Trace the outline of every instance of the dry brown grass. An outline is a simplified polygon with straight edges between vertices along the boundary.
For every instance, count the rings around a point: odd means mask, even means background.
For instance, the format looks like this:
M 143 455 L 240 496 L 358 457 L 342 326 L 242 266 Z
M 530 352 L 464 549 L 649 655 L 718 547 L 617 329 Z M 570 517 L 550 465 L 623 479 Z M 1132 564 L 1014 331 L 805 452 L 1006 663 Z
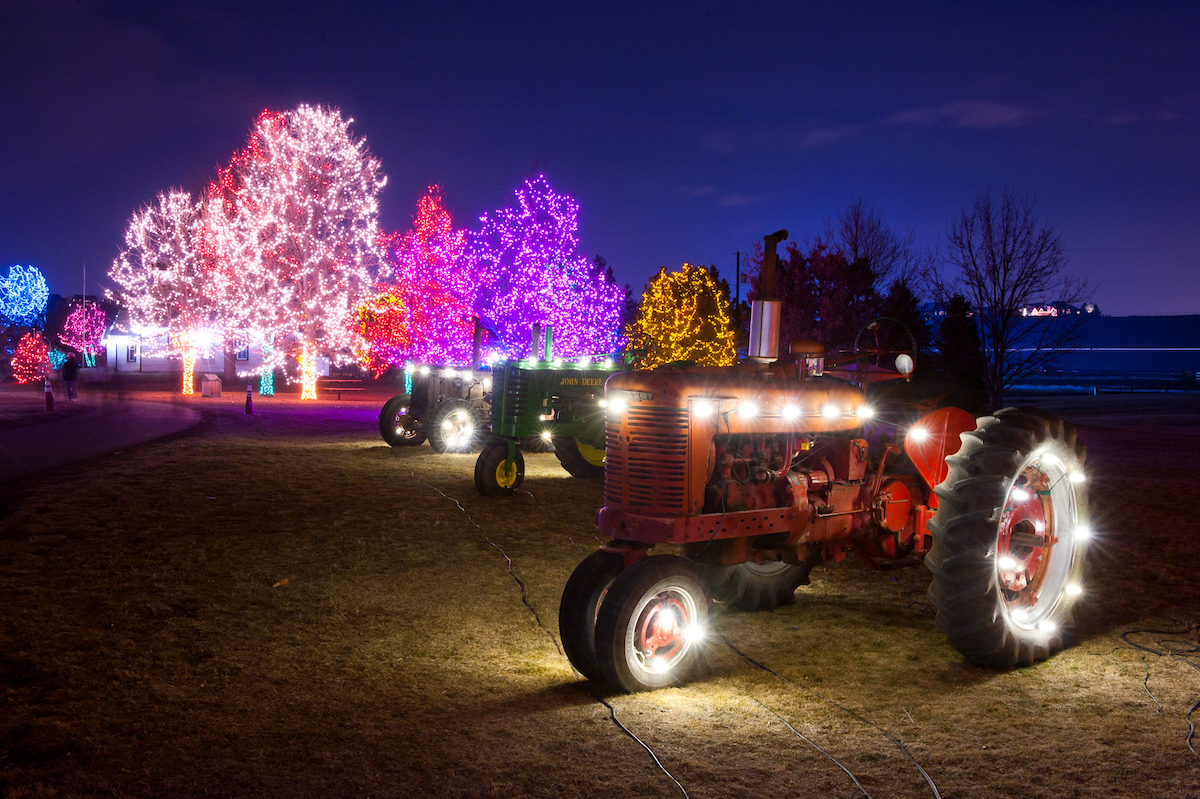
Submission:
M 527 456 L 527 494 L 508 501 L 479 498 L 472 484 L 473 457 L 385 447 L 376 434 L 377 403 L 260 401 L 256 417 L 245 417 L 236 396 L 205 404 L 205 420 L 194 432 L 0 488 L 0 781 L 9 797 L 130 796 L 679 796 L 680 791 L 633 740 L 625 735 L 556 649 L 558 595 L 575 564 L 596 545 L 591 523 L 601 487 L 568 478 L 551 455 Z M 1120 633 L 1139 628 L 1184 629 L 1198 622 L 1200 542 L 1192 509 L 1200 470 L 1200 415 L 1190 405 L 1157 414 L 1186 429 L 1130 425 L 1146 400 L 1112 409 L 1101 400 L 1072 414 L 1083 421 L 1096 474 L 1093 489 L 1105 538 L 1093 572 L 1078 644 L 1043 665 L 1001 674 L 965 667 L 939 634 L 923 595 L 929 576 L 919 568 L 883 575 L 850 562 L 818 569 L 795 605 L 764 614 L 719 614 L 715 625 L 727 641 L 787 679 L 763 671 L 715 639 L 698 680 L 682 688 L 606 699 L 692 796 L 862 796 L 844 772 L 788 729 L 781 718 L 851 769 L 874 797 L 932 796 L 929 786 L 881 728 L 900 739 L 946 797 L 1200 796 L 1200 761 L 1185 747 L 1187 709 L 1200 697 L 1200 672 L 1176 658 L 1152 656 L 1123 642 Z M 506 552 L 548 634 L 526 606 L 501 554 L 484 536 Z M 1135 636 L 1137 642 L 1197 638 L 1191 634 Z M 478 527 L 438 490 L 460 501 Z

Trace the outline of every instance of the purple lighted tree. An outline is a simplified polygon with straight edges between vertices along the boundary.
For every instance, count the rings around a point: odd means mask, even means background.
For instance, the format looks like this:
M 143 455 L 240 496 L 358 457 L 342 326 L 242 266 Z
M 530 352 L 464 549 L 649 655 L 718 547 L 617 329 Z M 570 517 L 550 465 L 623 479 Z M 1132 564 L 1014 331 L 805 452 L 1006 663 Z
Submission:
M 515 190 L 516 205 L 481 216 L 482 229 L 470 235 L 466 257 L 471 273 L 480 284 L 479 307 L 482 316 L 493 323 L 512 354 L 524 354 L 533 324 L 553 324 L 555 352 L 565 357 L 612 352 L 619 344 L 619 323 L 624 291 L 602 270 L 577 252 L 578 204 L 568 195 L 555 193 L 541 174 Z

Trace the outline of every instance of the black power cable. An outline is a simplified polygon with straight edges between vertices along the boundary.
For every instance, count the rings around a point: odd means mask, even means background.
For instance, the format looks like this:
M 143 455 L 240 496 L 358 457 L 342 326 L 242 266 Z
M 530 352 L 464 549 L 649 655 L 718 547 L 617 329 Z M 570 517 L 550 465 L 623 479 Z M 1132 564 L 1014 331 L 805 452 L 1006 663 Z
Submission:
M 1200 629 L 1200 623 L 1181 630 L 1134 629 L 1121 634 L 1122 641 L 1137 649 L 1159 657 L 1168 657 L 1178 660 L 1200 672 L 1200 665 L 1184 656 L 1200 652 L 1200 644 L 1193 640 L 1168 638 L 1155 641 L 1160 648 L 1143 645 L 1130 640 L 1129 636 L 1142 634 L 1151 635 L 1179 636 L 1192 634 Z M 1196 732 L 1196 726 L 1192 717 L 1200 707 L 1200 700 L 1197 700 L 1183 716 L 1189 727 L 1189 732 L 1184 742 L 1193 755 L 1200 756 L 1193 744 Z M 1148 686 L 1149 668 L 1144 656 L 1143 661 L 1146 665 L 1146 675 L 1143 683 L 1145 689 L 1158 706 L 1157 713 L 1162 716 L 1162 706 L 1149 690 Z
M 786 683 L 815 696 L 819 699 L 843 711 L 857 720 L 879 731 L 893 742 L 913 765 L 930 787 L 935 799 L 941 799 L 941 795 L 935 783 L 900 740 L 885 729 L 851 709 L 818 693 L 810 688 L 798 684 L 737 648 L 728 638 L 720 634 L 723 643 L 742 658 L 761 669 L 770 673 Z
M 546 626 L 528 600 L 527 584 L 515 573 L 511 557 L 494 541 L 486 533 L 459 501 L 429 483 L 420 483 L 454 503 L 472 525 L 476 527 L 487 543 L 499 552 L 506 561 L 508 572 L 521 588 L 521 601 L 533 616 L 536 622 L 550 638 L 560 656 L 565 656 L 558 639 Z M 589 683 L 588 690 L 598 702 L 608 709 L 611 721 L 646 751 L 660 770 L 675 783 L 686 799 L 691 798 L 684 787 L 662 763 L 654 751 L 643 741 L 618 719 L 613 705 L 597 693 Z M 414 478 L 416 470 L 410 470 Z M 578 676 L 582 676 L 575 670 Z

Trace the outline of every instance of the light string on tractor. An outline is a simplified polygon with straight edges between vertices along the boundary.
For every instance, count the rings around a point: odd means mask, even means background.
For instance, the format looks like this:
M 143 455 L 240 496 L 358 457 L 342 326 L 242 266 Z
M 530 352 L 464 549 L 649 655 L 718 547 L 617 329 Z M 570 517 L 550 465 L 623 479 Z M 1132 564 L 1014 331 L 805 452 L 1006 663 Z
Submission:
M 840 761 L 827 751 L 797 730 L 781 715 L 767 706 L 757 698 L 751 697 L 755 703 L 774 716 L 798 737 L 822 754 L 846 773 L 867 799 L 873 799 L 870 794 L 861 783 L 854 773 Z
M 504 557 L 510 575 L 520 587 L 522 603 L 533 616 L 537 624 L 551 640 L 560 656 L 566 657 L 557 637 L 546 627 L 537 611 L 528 600 L 528 592 L 526 584 L 515 572 L 511 558 L 497 543 L 493 541 L 459 501 L 429 483 L 419 482 L 454 503 L 472 525 L 477 528 L 486 542 Z M 587 688 L 594 698 L 609 711 L 610 720 L 647 752 L 660 770 L 673 781 L 686 799 L 691 798 L 682 784 L 662 763 L 655 752 L 641 739 L 619 720 L 613 705 L 597 693 L 589 681 Z M 414 469 L 409 469 L 412 476 L 416 478 Z M 582 677 L 575 668 L 571 665 L 577 676 Z
M 1200 629 L 1200 624 L 1194 624 L 1188 628 L 1176 631 L 1172 630 L 1138 629 L 1126 631 L 1119 636 L 1123 642 L 1137 649 L 1159 657 L 1167 657 L 1183 662 L 1200 672 L 1200 665 L 1184 656 L 1200 652 L 1200 644 L 1193 640 L 1179 639 L 1160 639 L 1155 642 L 1159 648 L 1143 645 L 1130 640 L 1129 636 L 1144 634 L 1174 636 L 1191 635 Z M 1192 716 L 1200 709 L 1200 700 L 1196 700 L 1184 715 L 1184 720 L 1188 723 L 1189 731 L 1185 741 L 1187 747 L 1198 759 L 1200 755 L 1193 745 L 1196 729 Z M 1143 661 L 1146 665 L 1146 674 L 1143 683 L 1148 694 L 1149 667 L 1144 656 Z M 1161 715 L 1162 704 L 1150 693 L 1159 708 L 1156 712 Z
M 784 682 L 796 688 L 811 694 L 821 700 L 843 711 L 857 720 L 879 731 L 893 742 L 913 765 L 930 787 L 935 799 L 943 799 L 936 785 L 930 776 L 898 738 L 876 723 L 864 717 L 855 711 L 839 703 L 824 696 L 810 688 L 798 684 L 761 662 L 748 655 L 731 642 L 723 633 L 718 633 L 724 644 L 734 652 L 753 665 L 775 676 Z

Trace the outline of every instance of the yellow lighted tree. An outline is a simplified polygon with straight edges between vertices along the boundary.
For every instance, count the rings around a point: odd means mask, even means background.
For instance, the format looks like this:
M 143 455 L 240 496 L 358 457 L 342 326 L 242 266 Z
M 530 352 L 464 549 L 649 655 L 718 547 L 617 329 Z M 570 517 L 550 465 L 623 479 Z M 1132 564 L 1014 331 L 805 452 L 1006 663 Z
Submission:
M 730 317 L 729 301 L 707 268 L 685 263 L 679 271 L 667 272 L 664 266 L 652 279 L 642 295 L 637 319 L 625 330 L 632 351 L 642 353 L 638 360 L 641 368 L 651 368 L 676 361 L 687 361 L 706 366 L 723 366 L 732 364 L 736 359 L 736 343 Z

